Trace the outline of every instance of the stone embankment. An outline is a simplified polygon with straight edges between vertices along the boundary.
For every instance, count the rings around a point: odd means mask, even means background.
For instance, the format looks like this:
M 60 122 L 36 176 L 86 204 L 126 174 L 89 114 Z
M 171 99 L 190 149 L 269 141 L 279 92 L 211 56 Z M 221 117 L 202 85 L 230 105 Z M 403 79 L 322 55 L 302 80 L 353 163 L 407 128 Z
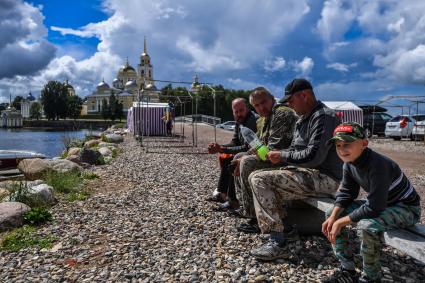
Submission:
M 329 244 L 322 236 L 304 236 L 298 241 L 287 245 L 287 258 L 268 263 L 256 261 L 249 254 L 249 250 L 265 241 L 265 236 L 244 234 L 236 231 L 235 226 L 243 220 L 221 213 L 212 211 L 214 204 L 205 202 L 205 198 L 214 190 L 218 176 L 216 157 L 204 154 L 204 149 L 187 147 L 175 141 L 152 141 L 147 143 L 148 153 L 130 136 L 119 146 L 121 153 L 108 165 L 93 168 L 100 178 L 90 181 L 88 186 L 96 192 L 85 201 L 73 203 L 60 203 L 52 208 L 54 220 L 37 231 L 43 237 L 53 236 L 57 239 L 53 248 L 49 250 L 27 249 L 16 252 L 0 251 L 0 282 L 170 282 L 236 282 L 318 282 L 338 266 Z M 382 256 L 386 282 L 425 282 L 425 265 L 386 247 Z M 358 255 L 355 259 L 358 267 L 361 260 Z

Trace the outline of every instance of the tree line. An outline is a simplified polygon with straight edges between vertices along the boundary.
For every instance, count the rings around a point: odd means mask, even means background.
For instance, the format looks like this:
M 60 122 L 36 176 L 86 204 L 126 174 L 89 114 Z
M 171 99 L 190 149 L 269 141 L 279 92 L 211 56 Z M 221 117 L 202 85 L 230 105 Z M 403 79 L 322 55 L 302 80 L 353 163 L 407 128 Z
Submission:
M 188 98 L 186 103 L 182 104 L 178 102 L 177 96 L 188 96 L 188 90 L 184 87 L 179 87 L 173 88 L 171 84 L 170 84 L 161 89 L 161 102 L 172 102 L 175 106 L 176 116 L 195 114 L 196 109 L 195 102 L 195 97 L 198 101 L 198 106 L 197 113 L 200 114 L 212 116 L 214 115 L 214 102 L 212 90 L 210 88 L 203 86 L 198 87 L 197 92 L 191 92 L 193 99 L 193 108 L 191 102 Z M 221 84 L 216 86 L 212 86 L 216 93 L 216 117 L 223 119 L 221 121 L 234 120 L 231 105 L 232 100 L 239 97 L 244 98 L 248 101 L 250 90 L 241 90 L 225 89 Z

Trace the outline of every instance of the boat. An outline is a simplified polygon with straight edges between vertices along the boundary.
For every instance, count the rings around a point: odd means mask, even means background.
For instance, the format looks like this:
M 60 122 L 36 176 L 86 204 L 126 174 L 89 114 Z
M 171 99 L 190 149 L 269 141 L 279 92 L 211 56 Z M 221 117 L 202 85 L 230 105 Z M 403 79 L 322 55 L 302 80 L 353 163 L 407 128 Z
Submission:
M 29 151 L 15 150 L 0 150 L 0 170 L 5 170 L 17 168 L 19 162 L 24 159 L 42 158 L 42 159 L 46 158 L 46 156 L 42 154 L 34 152 Z

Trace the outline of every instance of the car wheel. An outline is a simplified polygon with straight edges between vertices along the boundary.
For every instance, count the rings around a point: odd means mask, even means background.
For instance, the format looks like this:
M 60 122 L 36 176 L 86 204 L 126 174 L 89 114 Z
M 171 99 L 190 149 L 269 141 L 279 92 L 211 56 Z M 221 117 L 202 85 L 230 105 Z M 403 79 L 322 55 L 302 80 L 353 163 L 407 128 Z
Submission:
M 409 137 L 411 141 L 413 141 L 417 138 L 412 135 L 414 134 L 411 134 L 410 137 Z
M 397 141 L 401 140 L 401 137 L 393 137 L 393 139 Z
M 367 138 L 371 138 L 372 136 L 372 132 L 369 128 L 365 128 L 365 134 Z

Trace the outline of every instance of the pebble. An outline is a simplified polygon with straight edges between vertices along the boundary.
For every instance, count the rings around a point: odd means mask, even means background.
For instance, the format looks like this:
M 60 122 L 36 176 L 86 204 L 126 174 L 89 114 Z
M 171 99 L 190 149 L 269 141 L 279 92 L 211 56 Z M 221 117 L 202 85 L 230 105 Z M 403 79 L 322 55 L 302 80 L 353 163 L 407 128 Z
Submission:
M 300 241 L 293 244 L 288 251 L 292 250 L 290 257 L 270 263 L 257 261 L 249 255 L 249 250 L 262 244 L 269 237 L 241 234 L 234 228 L 241 220 L 211 210 L 216 204 L 204 201 L 215 188 L 218 180 L 217 156 L 192 153 L 204 153 L 208 140 L 200 139 L 198 148 L 183 146 L 178 142 L 151 142 L 143 148 L 130 135 L 118 146 L 120 154 L 108 165 L 94 167 L 90 169 L 98 175 L 100 179 L 90 180 L 86 184 L 93 192 L 86 200 L 78 203 L 60 202 L 51 209 L 54 217 L 53 222 L 38 229 L 40 236 L 54 236 L 57 240 L 54 252 L 42 252 L 33 247 L 18 252 L 0 251 L 0 282 L 48 282 L 52 281 L 75 282 L 177 282 L 316 282 L 334 271 L 338 264 L 327 241 L 321 236 L 302 236 Z M 385 274 L 394 278 L 402 269 L 404 278 L 398 281 L 425 282 L 424 265 L 402 254 L 394 253 L 392 248 L 385 247 L 382 257 L 386 270 Z M 227 137 L 217 136 L 219 142 L 227 142 L 232 137 L 231 131 Z M 199 127 L 198 134 L 212 134 Z M 359 246 L 358 238 L 354 241 Z M 356 261 L 361 264 L 357 256 Z

